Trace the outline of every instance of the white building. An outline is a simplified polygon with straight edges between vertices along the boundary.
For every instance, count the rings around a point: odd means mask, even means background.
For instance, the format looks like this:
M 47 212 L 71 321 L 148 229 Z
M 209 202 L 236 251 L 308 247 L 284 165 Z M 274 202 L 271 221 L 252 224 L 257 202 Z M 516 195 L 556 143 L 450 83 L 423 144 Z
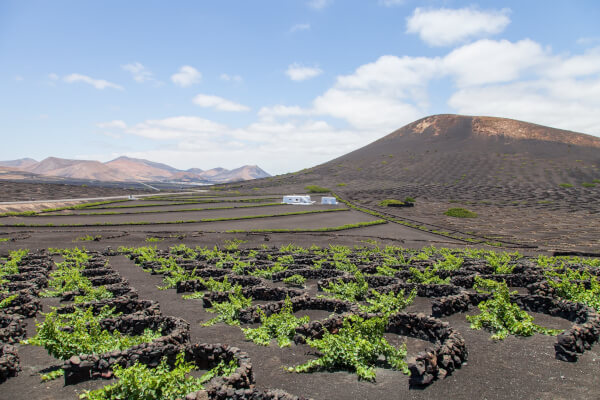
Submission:
M 322 197 L 321 200 L 321 204 L 332 205 L 337 205 L 337 199 L 334 197 Z
M 284 204 L 305 205 L 310 205 L 315 203 L 316 202 L 312 201 L 309 195 L 284 195 L 282 203 Z

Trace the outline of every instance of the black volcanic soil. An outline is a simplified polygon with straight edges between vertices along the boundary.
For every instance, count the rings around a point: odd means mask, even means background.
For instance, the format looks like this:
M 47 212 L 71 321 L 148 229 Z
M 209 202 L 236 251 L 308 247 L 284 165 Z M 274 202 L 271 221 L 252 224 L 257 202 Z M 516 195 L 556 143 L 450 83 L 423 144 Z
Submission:
M 228 185 L 232 189 L 244 191 L 259 188 L 263 191 L 300 192 L 308 185 L 319 185 L 330 189 L 356 204 L 377 208 L 380 201 L 387 199 L 403 199 L 408 196 L 416 198 L 416 207 L 399 209 L 385 208 L 380 209 L 418 222 L 436 224 L 442 229 L 455 229 L 488 236 L 500 236 L 513 241 L 548 249 L 600 252 L 600 138 L 504 119 L 442 115 L 423 119 L 407 126 L 369 145 L 324 164 L 295 173 L 266 179 Z M 454 206 L 476 211 L 480 216 L 475 219 L 461 219 L 446 217 L 443 213 Z
M 424 389 L 409 389 L 408 378 L 399 372 L 378 368 L 376 383 L 359 381 L 354 374 L 343 372 L 320 372 L 309 374 L 291 374 L 284 371 L 282 366 L 300 363 L 314 357 L 306 345 L 296 345 L 281 349 L 276 346 L 262 347 L 245 341 L 239 328 L 221 324 L 203 328 L 198 324 L 214 316 L 206 312 L 199 300 L 185 301 L 173 290 L 158 290 L 162 277 L 149 274 L 123 256 L 108 257 L 110 265 L 136 289 L 141 299 L 158 300 L 163 314 L 181 317 L 191 323 L 191 342 L 226 343 L 248 352 L 252 360 L 257 387 L 261 389 L 274 388 L 284 389 L 290 393 L 318 399 L 422 399 L 441 398 L 464 399 L 591 399 L 600 397 L 600 387 L 596 384 L 600 366 L 600 351 L 597 345 L 583 354 L 575 364 L 555 360 L 553 345 L 557 338 L 539 335 L 527 338 L 510 337 L 501 342 L 490 341 L 488 332 L 471 330 L 464 316 L 476 312 L 460 313 L 443 319 L 463 335 L 469 350 L 468 363 L 445 379 L 436 382 Z M 15 400 L 36 398 L 49 399 L 74 399 L 84 390 L 97 388 L 112 381 L 93 381 L 70 386 L 63 386 L 61 379 L 43 384 L 39 379 L 39 371 L 56 364 L 56 360 L 46 355 L 42 349 L 19 345 L 23 372 L 0 385 L 0 398 L 9 398 Z M 173 244 L 184 243 L 189 246 L 222 244 L 232 235 L 205 234 L 182 239 L 169 238 L 157 245 L 165 249 Z M 46 241 L 30 239 L 4 246 L 0 252 L 4 253 L 9 248 L 43 246 L 70 246 L 64 235 L 56 235 Z M 428 348 L 429 343 L 416 339 L 387 335 L 393 344 L 407 343 L 409 355 Z M 537 323 L 550 327 L 565 329 L 572 325 L 566 320 L 533 313 Z M 429 314 L 431 310 L 431 299 L 419 297 L 406 311 Z M 117 239 L 122 245 L 139 246 L 146 244 L 140 236 L 131 235 Z M 241 247 L 257 247 L 265 243 L 262 236 L 236 236 L 249 241 Z M 364 245 L 357 239 L 349 240 L 339 237 L 320 244 Z M 307 246 L 315 243 L 313 237 L 306 235 L 290 239 L 300 245 Z M 86 247 L 91 250 L 103 250 L 109 242 L 86 242 Z M 269 245 L 287 244 L 286 238 L 271 238 Z M 315 281 L 309 281 L 307 291 L 312 295 L 316 294 Z M 43 299 L 46 311 L 50 305 L 57 305 L 56 299 Z M 29 319 L 28 333 L 33 334 L 33 319 Z M 312 312 L 311 317 L 323 317 L 323 312 Z
M 154 193 L 154 191 L 147 189 L 142 189 L 137 183 L 105 186 L 94 185 L 90 184 L 85 186 L 79 185 L 52 183 L 38 183 L 7 181 L 0 181 L 0 201 L 5 202 L 17 201 L 40 200 L 66 199 L 77 198 L 89 198 L 107 196 L 105 197 L 134 194 L 143 194 Z

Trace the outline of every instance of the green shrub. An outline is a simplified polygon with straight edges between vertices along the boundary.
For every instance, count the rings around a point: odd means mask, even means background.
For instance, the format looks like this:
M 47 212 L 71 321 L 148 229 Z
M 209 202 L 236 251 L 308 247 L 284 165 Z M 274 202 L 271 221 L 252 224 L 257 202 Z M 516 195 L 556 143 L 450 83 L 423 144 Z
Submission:
M 330 370 L 340 369 L 355 372 L 360 379 L 374 380 L 376 376 L 375 366 L 382 355 L 386 362 L 394 369 L 410 374 L 405 359 L 407 353 L 405 343 L 401 348 L 396 348 L 389 344 L 383 336 L 387 322 L 386 318 L 373 318 L 366 320 L 356 315 L 352 315 L 344 320 L 342 328 L 335 334 L 325 331 L 323 339 L 307 339 L 308 344 L 319 351 L 320 357 L 297 366 L 288 368 L 290 372 L 300 373 L 323 369 Z
M 111 310 L 106 307 L 98 315 L 94 315 L 91 307 L 86 310 L 76 308 L 73 314 L 57 314 L 56 310 L 45 315 L 44 323 L 38 323 L 36 335 L 25 342 L 29 344 L 44 347 L 50 355 L 64 360 L 74 355 L 87 354 L 100 354 L 115 350 L 123 350 L 142 343 L 150 342 L 161 336 L 161 333 L 146 329 L 142 335 L 136 336 L 130 336 L 124 335 L 117 331 L 110 332 L 101 328 L 100 320 L 114 315 Z M 70 332 L 63 329 L 67 326 L 71 327 Z
M 368 306 L 362 305 L 358 305 L 361 311 L 369 313 L 381 313 L 387 316 L 402 310 L 412 303 L 417 294 L 416 289 L 413 289 L 405 299 L 404 294 L 405 296 L 404 290 L 400 290 L 396 295 L 392 292 L 388 293 L 380 293 L 375 290 L 371 290 L 371 296 L 365 300 L 370 304 Z
M 565 188 L 571 188 L 574 186 L 571 184 L 567 183 L 566 183 L 559 184 L 560 187 Z
M 555 330 L 542 327 L 533 323 L 534 318 L 524 311 L 520 309 L 518 305 L 510 301 L 510 295 L 518 292 L 510 292 L 505 282 L 498 282 L 491 280 L 487 280 L 476 276 L 474 288 L 480 293 L 492 294 L 492 298 L 482 302 L 478 305 L 481 314 L 466 317 L 471 324 L 472 329 L 479 329 L 486 328 L 492 332 L 492 339 L 497 340 L 504 340 L 508 335 L 531 336 L 536 333 L 540 333 L 550 335 L 555 335 L 561 332 L 560 330 Z
M 581 186 L 588 188 L 592 188 L 596 186 L 596 184 L 595 183 L 591 183 L 585 182 L 581 184 L 583 185 Z
M 394 205 L 399 205 L 401 206 L 406 204 L 402 201 L 394 199 L 385 199 L 379 203 L 379 206 L 386 207 Z
M 196 368 L 192 363 L 185 362 L 185 356 L 183 352 L 177 354 L 175 365 L 171 368 L 167 362 L 167 357 L 163 357 L 159 365 L 155 368 L 151 368 L 137 361 L 133 366 L 126 368 L 117 365 L 113 367 L 114 374 L 118 381 L 113 384 L 94 391 L 87 391 L 79 397 L 83 399 L 94 400 L 116 400 L 125 399 L 148 400 L 171 400 L 177 398 L 183 398 L 189 393 L 203 389 L 203 384 L 209 381 L 216 376 L 229 375 L 234 372 L 237 367 L 234 359 L 227 366 L 223 361 L 216 367 L 210 370 L 199 378 L 191 377 L 190 372 Z
M 309 322 L 309 317 L 307 316 L 300 318 L 294 316 L 292 304 L 290 298 L 286 297 L 283 308 L 278 312 L 268 316 L 260 309 L 257 310 L 260 314 L 261 324 L 260 328 L 241 328 L 245 335 L 246 339 L 250 340 L 259 345 L 268 346 L 272 339 L 276 339 L 279 347 L 286 347 L 291 345 L 291 340 L 295 334 L 295 329 L 299 326 Z
M 303 276 L 296 274 L 293 275 L 283 279 L 284 284 L 288 285 L 289 286 L 302 287 L 300 288 L 304 287 L 306 280 Z
M 347 185 L 346 183 L 338 183 L 337 186 L 339 187 L 343 187 Z
M 310 193 L 329 193 L 330 191 L 330 189 L 322 187 L 315 185 L 309 185 L 304 188 Z
M 449 208 L 444 214 L 451 217 L 462 218 L 476 218 L 477 214 L 476 213 L 463 208 Z

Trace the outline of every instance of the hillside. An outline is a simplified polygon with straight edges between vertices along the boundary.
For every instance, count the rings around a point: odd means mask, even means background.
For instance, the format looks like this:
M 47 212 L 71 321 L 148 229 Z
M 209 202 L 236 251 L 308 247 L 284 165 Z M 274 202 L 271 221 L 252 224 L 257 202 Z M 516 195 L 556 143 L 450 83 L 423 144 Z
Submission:
M 530 243 L 560 243 L 563 247 L 579 239 L 600 252 L 600 239 L 590 239 L 590 231 L 600 238 L 600 169 L 600 138 L 588 135 L 503 118 L 450 115 L 434 115 L 411 123 L 364 147 L 313 168 L 264 180 L 235 184 L 236 189 L 262 188 L 275 193 L 304 191 L 306 186 L 316 184 L 330 189 L 358 204 L 395 214 L 419 223 L 433 225 L 439 230 L 455 229 Z M 393 209 L 378 206 L 383 199 L 402 199 L 406 197 L 417 198 L 416 207 L 409 209 Z M 479 217 L 473 220 L 447 217 L 443 213 L 451 207 L 463 207 L 477 212 Z

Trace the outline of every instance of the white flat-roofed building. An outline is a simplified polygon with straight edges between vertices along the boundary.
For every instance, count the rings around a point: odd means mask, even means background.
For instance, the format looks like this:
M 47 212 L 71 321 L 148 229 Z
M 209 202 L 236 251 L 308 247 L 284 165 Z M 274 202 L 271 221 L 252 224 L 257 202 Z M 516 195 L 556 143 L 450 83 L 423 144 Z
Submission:
M 304 205 L 310 205 L 316 203 L 313 201 L 311 201 L 311 197 L 308 195 L 285 195 L 282 202 L 283 204 Z
M 337 199 L 334 197 L 322 197 L 321 200 L 321 204 L 332 205 L 337 205 Z

